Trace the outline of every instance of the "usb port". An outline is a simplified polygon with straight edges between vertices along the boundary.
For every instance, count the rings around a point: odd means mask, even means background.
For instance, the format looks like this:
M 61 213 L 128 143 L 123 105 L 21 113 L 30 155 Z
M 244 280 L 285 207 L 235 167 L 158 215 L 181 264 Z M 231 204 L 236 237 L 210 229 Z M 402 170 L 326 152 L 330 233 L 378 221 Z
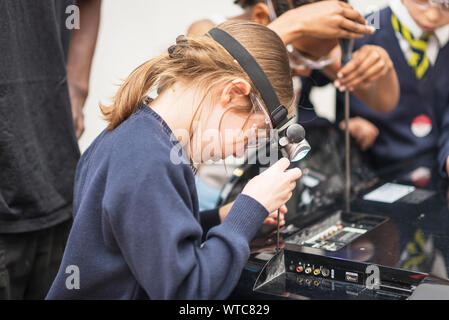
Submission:
M 356 273 L 350 272 L 346 272 L 345 277 L 346 281 L 353 282 L 357 283 L 358 281 L 358 274 Z

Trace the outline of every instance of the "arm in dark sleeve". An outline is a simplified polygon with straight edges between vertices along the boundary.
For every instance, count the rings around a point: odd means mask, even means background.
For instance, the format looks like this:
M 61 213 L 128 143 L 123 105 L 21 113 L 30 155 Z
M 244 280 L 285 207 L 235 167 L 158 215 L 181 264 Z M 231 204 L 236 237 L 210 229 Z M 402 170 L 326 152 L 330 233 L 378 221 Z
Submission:
M 148 161 L 148 150 L 143 153 L 144 147 L 132 153 L 132 159 L 127 159 L 123 153 L 117 152 L 111 160 L 103 205 L 105 218 L 125 260 L 139 284 L 152 299 L 224 299 L 232 292 L 249 257 L 249 243 L 268 213 L 258 202 L 245 195 L 239 195 L 227 218 L 220 225 L 210 229 L 203 244 L 201 242 L 203 230 L 192 209 L 192 193 L 185 178 L 191 173 L 188 166 L 181 168 L 157 152 L 150 153 L 154 160 Z
M 219 213 L 219 208 L 215 208 L 215 209 L 203 211 L 200 212 L 200 221 L 202 229 L 204 234 L 207 234 L 210 229 L 220 224 L 221 223 Z
M 449 156 L 449 104 L 442 118 L 441 130 L 439 140 L 438 142 L 439 146 L 439 151 L 437 161 L 438 159 L 438 166 L 439 170 L 443 177 L 448 177 L 447 172 L 446 163 Z

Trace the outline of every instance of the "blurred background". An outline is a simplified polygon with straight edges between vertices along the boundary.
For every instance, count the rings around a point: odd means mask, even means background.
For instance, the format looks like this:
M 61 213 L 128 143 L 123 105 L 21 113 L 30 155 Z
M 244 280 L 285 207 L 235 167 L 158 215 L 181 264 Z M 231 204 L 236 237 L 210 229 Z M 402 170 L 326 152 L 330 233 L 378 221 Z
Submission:
M 92 67 L 89 96 L 84 109 L 85 119 L 85 131 L 79 142 L 82 153 L 106 126 L 98 106 L 99 102 L 109 103 L 122 79 L 126 78 L 132 70 L 145 61 L 162 53 L 171 45 L 175 43 L 176 37 L 181 34 L 185 34 L 190 24 L 197 20 L 207 18 L 215 14 L 231 17 L 240 14 L 241 8 L 233 4 L 233 0 L 177 0 L 173 1 L 155 0 L 135 0 L 131 1 L 115 0 L 103 0 L 101 21 L 96 51 Z M 330 85 L 323 88 L 315 89 L 312 94 L 312 100 L 317 108 L 319 114 L 332 120 L 334 116 L 334 109 L 335 89 Z M 364 14 L 381 9 L 389 0 L 354 0 L 349 3 Z

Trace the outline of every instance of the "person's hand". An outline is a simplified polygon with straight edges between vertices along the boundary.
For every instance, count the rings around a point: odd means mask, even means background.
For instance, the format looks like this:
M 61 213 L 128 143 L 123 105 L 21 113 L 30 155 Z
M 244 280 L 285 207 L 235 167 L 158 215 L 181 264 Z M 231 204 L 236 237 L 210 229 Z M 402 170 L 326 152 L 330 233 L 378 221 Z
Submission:
M 243 189 L 242 194 L 249 196 L 257 201 L 271 213 L 278 209 L 290 199 L 292 195 L 292 191 L 296 186 L 296 182 L 302 175 L 301 170 L 298 168 L 287 170 L 290 164 L 290 160 L 283 158 L 271 166 L 271 167 L 249 181 Z
M 232 202 L 227 204 L 221 207 L 220 206 L 219 213 L 220 221 L 223 222 L 230 211 L 234 203 L 234 201 Z M 277 211 L 277 210 L 273 212 L 264 220 L 263 224 L 268 225 L 277 226 L 277 220 L 278 216 Z M 285 217 L 284 217 L 288 210 L 286 206 L 284 205 L 279 208 L 280 213 L 279 216 L 279 226 L 281 227 L 285 225 Z
M 350 39 L 363 37 L 364 34 L 373 34 L 375 29 L 366 25 L 366 21 L 361 14 L 354 10 L 349 4 L 339 1 L 322 1 L 311 4 L 304 5 L 286 12 L 270 24 L 269 27 L 280 35 L 286 44 L 296 40 L 300 37 L 305 36 L 323 39 L 329 39 L 346 38 Z
M 361 150 L 365 151 L 373 145 L 379 134 L 378 128 L 373 124 L 367 120 L 359 117 L 349 119 L 349 130 L 351 135 L 356 141 L 359 146 L 360 146 Z M 339 126 L 341 130 L 345 130 L 345 121 L 341 121 Z
M 373 45 L 365 45 L 353 54 L 352 58 L 337 74 L 337 78 L 333 84 L 341 91 L 349 90 L 352 91 L 355 89 L 360 88 L 367 87 L 394 69 L 393 64 L 389 55 L 386 50 L 379 46 Z
M 277 210 L 273 212 L 265 219 L 266 220 L 262 223 L 266 225 L 277 226 L 278 219 L 277 221 L 278 215 Z M 286 206 L 284 205 L 279 208 L 279 226 L 282 227 L 285 225 L 285 215 L 287 212 L 288 211 Z
M 87 92 L 81 89 L 77 86 L 69 82 L 69 91 L 72 113 L 73 119 L 76 132 L 76 137 L 79 139 L 83 133 L 85 128 L 84 127 L 84 118 L 83 109 L 87 96 Z

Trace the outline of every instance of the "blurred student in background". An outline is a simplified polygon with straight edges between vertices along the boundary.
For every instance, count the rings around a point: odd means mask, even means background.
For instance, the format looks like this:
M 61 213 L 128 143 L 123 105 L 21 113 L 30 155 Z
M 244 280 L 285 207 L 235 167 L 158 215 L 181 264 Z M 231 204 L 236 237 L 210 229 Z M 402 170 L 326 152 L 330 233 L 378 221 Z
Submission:
M 351 131 L 357 140 L 370 142 L 364 148 L 372 165 L 379 169 L 386 166 L 395 165 L 429 152 L 434 152 L 439 148 L 438 164 L 442 173 L 446 176 L 449 151 L 449 128 L 447 124 L 442 125 L 441 120 L 448 107 L 449 95 L 449 0 L 392 0 L 389 6 L 373 14 L 379 14 L 380 28 L 375 34 L 356 40 L 355 50 L 372 45 L 383 47 L 391 57 L 399 79 L 401 94 L 399 103 L 392 113 L 379 113 L 366 107 L 366 102 L 357 97 L 351 97 L 351 115 L 354 121 L 368 121 L 378 134 L 374 137 L 368 132 L 357 130 Z M 348 63 L 342 73 L 366 69 L 369 61 L 362 61 L 358 63 Z M 342 86 L 350 87 L 360 85 L 360 81 L 351 76 L 340 82 Z M 343 119 L 343 95 L 338 95 L 337 119 Z M 387 97 L 390 93 L 389 89 L 379 93 Z
M 82 107 L 87 95 L 90 67 L 97 36 L 101 0 L 78 0 L 75 8 L 73 0 L 50 0 L 30 1 L 1 1 L 0 22 L 2 31 L 0 37 L 0 113 L 0 299 L 44 299 L 58 270 L 72 221 L 73 184 L 76 166 L 80 155 L 76 135 L 82 132 Z M 77 18 L 80 23 L 80 29 L 74 29 L 71 42 L 72 26 L 77 27 Z M 76 131 L 72 120 L 76 119 Z M 71 110 L 72 99 L 73 117 Z

